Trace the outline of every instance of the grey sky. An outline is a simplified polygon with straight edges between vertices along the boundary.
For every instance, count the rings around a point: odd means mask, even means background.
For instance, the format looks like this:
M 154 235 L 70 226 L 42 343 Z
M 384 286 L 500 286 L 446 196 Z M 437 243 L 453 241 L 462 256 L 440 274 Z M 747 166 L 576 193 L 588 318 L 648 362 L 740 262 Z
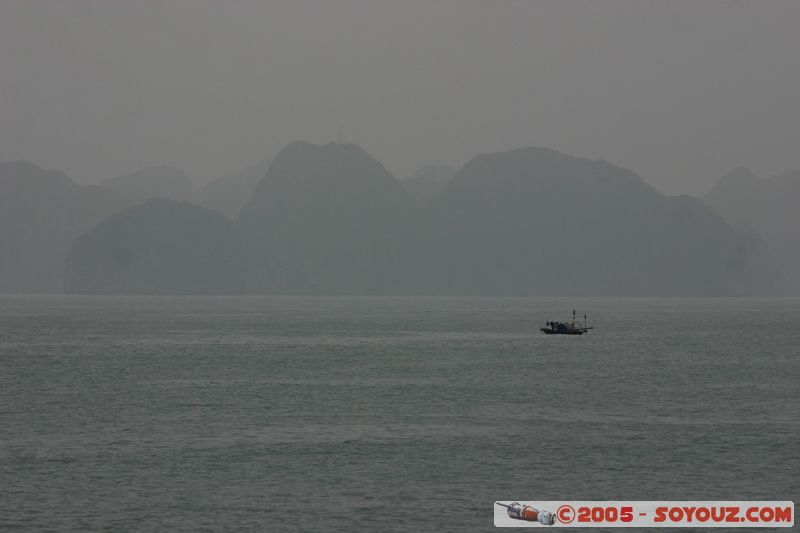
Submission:
M 149 164 L 172 164 L 200 182 L 254 163 L 296 138 L 319 143 L 349 136 L 401 178 L 422 164 L 441 163 L 460 166 L 477 153 L 531 145 L 547 146 L 575 155 L 606 159 L 634 170 L 663 192 L 702 194 L 725 171 L 742 164 L 764 174 L 800 167 L 800 2 L 794 1 L 492 1 L 227 1 L 217 0 L 55 1 L 3 0 L 0 4 L 0 159 L 29 159 L 43 166 L 60 169 L 85 182 L 128 172 Z

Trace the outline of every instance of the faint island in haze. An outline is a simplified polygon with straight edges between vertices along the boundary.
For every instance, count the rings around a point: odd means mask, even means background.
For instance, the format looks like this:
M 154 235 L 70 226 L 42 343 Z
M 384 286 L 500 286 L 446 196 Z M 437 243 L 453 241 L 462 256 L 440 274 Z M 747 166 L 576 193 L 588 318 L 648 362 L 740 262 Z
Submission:
M 790 171 L 764 179 L 760 178 L 747 169 L 740 167 L 723 176 L 704 198 L 729 224 L 756 235 L 769 246 L 793 294 L 800 294 L 800 171 Z
M 233 219 L 237 218 L 242 208 L 249 200 L 258 184 L 266 174 L 273 157 L 265 157 L 262 161 L 237 172 L 223 176 L 214 180 L 195 191 L 192 202 L 200 206 L 219 211 Z
M 128 206 L 128 201 L 116 192 L 97 186 L 80 186 L 62 172 L 43 169 L 28 161 L 0 162 L 0 293 L 61 292 L 64 273 L 64 260 L 74 240 L 103 218 Z
M 108 294 L 238 294 L 244 290 L 244 274 L 241 248 L 233 223 L 222 214 L 183 202 L 154 197 L 141 204 L 110 216 L 76 240 L 66 262 L 65 291 L 71 293 Z
M 180 170 L 169 166 L 150 166 L 129 174 L 103 180 L 98 184 L 102 187 L 113 190 L 125 198 L 132 204 L 137 204 L 156 197 L 166 198 L 183 201 L 191 198 L 193 187 L 191 180 Z
M 441 193 L 457 172 L 457 169 L 443 165 L 429 165 L 418 168 L 414 173 L 412 177 L 401 180 L 401 184 L 412 196 L 427 200 L 432 198 Z

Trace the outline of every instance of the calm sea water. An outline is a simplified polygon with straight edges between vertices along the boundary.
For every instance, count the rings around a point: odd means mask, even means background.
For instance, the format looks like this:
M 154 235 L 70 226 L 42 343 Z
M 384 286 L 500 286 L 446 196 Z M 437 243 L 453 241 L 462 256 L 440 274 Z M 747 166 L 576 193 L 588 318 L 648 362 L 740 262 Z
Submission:
M 547 299 L 40 297 L 0 298 L 0 527 L 40 530 L 142 530 L 485 531 L 492 529 L 493 501 L 519 499 L 800 499 L 800 299 Z M 597 328 L 584 337 L 546 336 L 536 330 L 547 318 L 566 319 L 574 307 Z

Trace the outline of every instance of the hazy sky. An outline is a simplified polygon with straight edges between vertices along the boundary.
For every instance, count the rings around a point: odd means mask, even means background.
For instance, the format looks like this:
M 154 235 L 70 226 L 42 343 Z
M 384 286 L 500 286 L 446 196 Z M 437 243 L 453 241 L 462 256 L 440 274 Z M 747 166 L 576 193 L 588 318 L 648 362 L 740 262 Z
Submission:
M 663 192 L 703 194 L 717 177 L 737 165 L 747 165 L 763 175 L 800 166 L 800 1 L 635 0 L 539 1 L 365 1 L 111 0 L 77 1 L 0 0 L 0 160 L 25 158 L 50 168 L 58 168 L 85 182 L 132 171 L 149 164 L 173 164 L 200 182 L 254 163 L 296 138 L 320 143 L 350 137 L 402 178 L 422 164 L 441 163 L 459 166 L 478 153 L 531 145 L 547 146 L 575 155 L 605 159 L 634 170 Z

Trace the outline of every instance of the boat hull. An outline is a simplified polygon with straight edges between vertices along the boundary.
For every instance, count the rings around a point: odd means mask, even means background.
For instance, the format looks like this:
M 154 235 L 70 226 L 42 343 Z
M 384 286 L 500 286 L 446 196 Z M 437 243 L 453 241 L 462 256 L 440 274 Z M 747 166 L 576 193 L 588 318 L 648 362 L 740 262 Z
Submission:
M 581 335 L 586 332 L 582 330 L 566 331 L 560 331 L 554 330 L 547 328 L 541 328 L 541 331 L 546 334 L 553 335 Z

